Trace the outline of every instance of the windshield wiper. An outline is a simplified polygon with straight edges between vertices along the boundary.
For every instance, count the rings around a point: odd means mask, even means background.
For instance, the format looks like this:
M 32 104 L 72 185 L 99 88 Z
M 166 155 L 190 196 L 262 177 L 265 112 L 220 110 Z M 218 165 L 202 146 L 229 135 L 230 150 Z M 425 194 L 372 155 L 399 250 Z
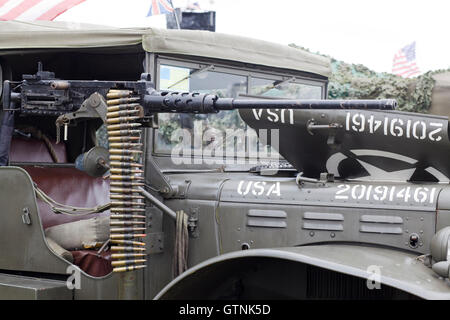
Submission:
M 197 75 L 204 72 L 208 71 L 214 68 L 214 65 L 210 65 L 203 68 L 197 70 L 191 73 L 187 76 L 184 77 L 171 85 L 167 87 L 169 89 L 186 80 L 191 78 L 193 75 Z
M 261 95 L 272 89 L 276 88 L 277 86 L 281 86 L 285 84 L 289 83 L 297 79 L 294 77 L 292 77 L 288 79 L 283 81 L 275 80 L 272 84 L 268 86 L 261 92 L 257 95 Z

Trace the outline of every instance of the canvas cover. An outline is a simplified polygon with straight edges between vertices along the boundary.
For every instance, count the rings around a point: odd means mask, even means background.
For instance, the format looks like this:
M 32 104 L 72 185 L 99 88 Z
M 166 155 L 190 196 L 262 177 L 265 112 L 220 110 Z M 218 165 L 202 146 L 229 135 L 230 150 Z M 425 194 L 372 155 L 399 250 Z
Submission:
M 46 21 L 29 22 L 9 21 L 0 21 L 0 56 L 3 50 L 10 49 L 15 50 L 45 48 L 93 48 L 140 45 L 142 49 L 150 52 L 215 58 L 267 66 L 309 72 L 327 77 L 331 74 L 330 59 L 303 50 L 259 40 L 206 31 L 160 29 L 148 28 L 118 28 L 94 25 L 64 22 Z

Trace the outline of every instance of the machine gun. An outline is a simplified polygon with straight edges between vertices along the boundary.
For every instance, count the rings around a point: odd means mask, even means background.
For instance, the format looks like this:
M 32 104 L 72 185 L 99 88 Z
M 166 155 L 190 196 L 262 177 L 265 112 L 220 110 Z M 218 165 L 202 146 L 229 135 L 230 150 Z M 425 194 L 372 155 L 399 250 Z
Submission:
M 65 126 L 64 140 L 67 140 L 67 127 L 70 122 L 85 119 L 101 118 L 107 127 L 109 146 L 109 163 L 106 158 L 108 154 L 90 151 L 80 158 L 78 167 L 91 168 L 89 172 L 103 173 L 99 166 L 110 170 L 110 202 L 111 220 L 110 237 L 114 271 L 118 272 L 139 269 L 145 267 L 145 255 L 142 248 L 146 244 L 139 239 L 144 238 L 145 210 L 144 196 L 155 203 L 142 188 L 144 184 L 141 135 L 140 127 L 149 125 L 153 116 L 158 113 L 216 113 L 222 110 L 247 109 L 371 109 L 394 110 L 397 104 L 395 100 L 278 100 L 218 98 L 215 94 L 185 93 L 155 90 L 149 74 L 142 74 L 141 79 L 137 81 L 103 81 L 61 80 L 56 78 L 53 72 L 43 71 L 40 63 L 36 75 L 23 75 L 23 81 L 5 81 L 3 85 L 3 109 L 24 115 L 56 117 L 57 138 L 59 142 L 59 127 Z

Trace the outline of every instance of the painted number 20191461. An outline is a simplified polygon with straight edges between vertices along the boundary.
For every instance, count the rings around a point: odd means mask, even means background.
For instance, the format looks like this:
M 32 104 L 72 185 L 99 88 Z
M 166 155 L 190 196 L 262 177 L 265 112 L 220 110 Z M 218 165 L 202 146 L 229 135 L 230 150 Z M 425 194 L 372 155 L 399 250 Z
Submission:
M 352 113 L 348 112 L 346 115 L 346 119 L 345 130 L 354 132 L 374 134 L 378 131 L 382 131 L 385 136 L 400 137 L 419 140 L 428 140 L 433 142 L 437 142 L 443 140 L 442 133 L 444 125 L 442 122 L 432 122 L 420 120 L 404 119 L 393 117 L 384 117 L 381 119 L 377 118 L 373 115 L 369 115 L 362 113 Z
M 436 188 L 432 187 L 426 187 L 418 186 L 420 187 L 402 186 L 387 186 L 377 185 L 379 186 L 358 184 L 354 185 L 342 184 L 337 187 L 338 189 L 335 194 L 335 199 L 342 200 L 360 200 L 386 202 L 413 202 L 421 204 L 429 203 L 431 204 L 434 202 L 436 193 Z

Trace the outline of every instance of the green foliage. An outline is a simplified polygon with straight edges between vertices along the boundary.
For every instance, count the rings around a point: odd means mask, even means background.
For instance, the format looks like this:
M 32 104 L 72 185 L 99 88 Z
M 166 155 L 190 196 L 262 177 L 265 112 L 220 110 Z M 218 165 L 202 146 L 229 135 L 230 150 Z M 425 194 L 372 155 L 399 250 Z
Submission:
M 328 94 L 328 99 L 384 99 L 389 98 L 396 99 L 400 110 L 404 111 L 421 112 L 426 112 L 430 109 L 432 92 L 435 82 L 432 76 L 437 73 L 443 72 L 448 70 L 429 71 L 417 77 L 411 78 L 405 78 L 387 73 L 378 73 L 360 64 L 349 64 L 342 61 L 338 61 L 328 56 L 331 60 L 332 74 L 329 79 Z M 302 49 L 308 51 L 309 50 L 290 43 L 291 47 Z

